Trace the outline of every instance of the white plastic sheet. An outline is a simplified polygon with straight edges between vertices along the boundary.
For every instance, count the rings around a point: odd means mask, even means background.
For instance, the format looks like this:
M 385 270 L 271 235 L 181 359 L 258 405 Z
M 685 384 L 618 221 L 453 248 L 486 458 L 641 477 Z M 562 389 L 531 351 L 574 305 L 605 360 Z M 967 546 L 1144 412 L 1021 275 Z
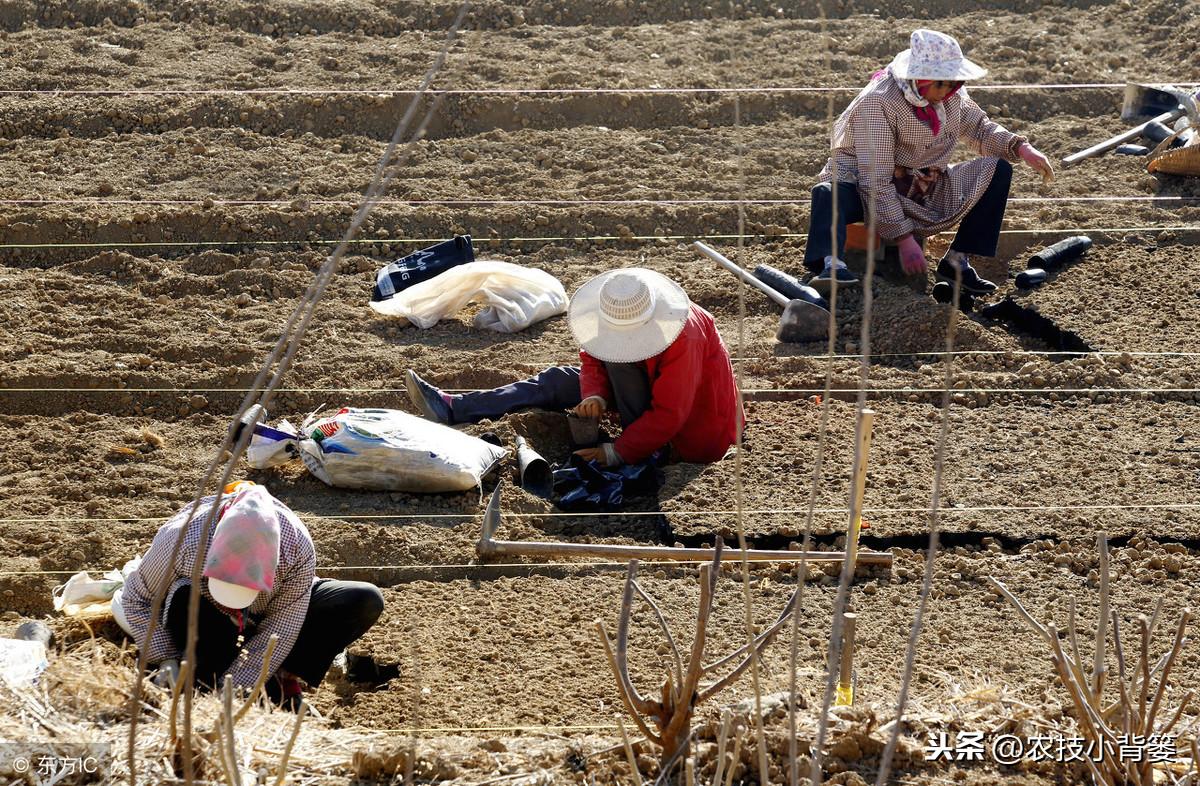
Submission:
M 48 665 L 47 655 L 44 645 L 39 641 L 29 641 L 16 639 L 0 638 L 0 679 L 14 689 L 27 687 L 35 683 L 42 672 Z
M 499 261 L 476 261 L 454 267 L 426 281 L 413 285 L 389 299 L 370 303 L 371 308 L 383 315 L 404 318 L 422 329 L 431 327 L 440 320 L 456 313 L 472 302 L 485 303 L 486 307 L 475 316 L 474 324 L 479 327 L 507 333 L 517 332 L 533 324 L 566 311 L 568 300 L 563 286 L 556 278 L 541 270 Z

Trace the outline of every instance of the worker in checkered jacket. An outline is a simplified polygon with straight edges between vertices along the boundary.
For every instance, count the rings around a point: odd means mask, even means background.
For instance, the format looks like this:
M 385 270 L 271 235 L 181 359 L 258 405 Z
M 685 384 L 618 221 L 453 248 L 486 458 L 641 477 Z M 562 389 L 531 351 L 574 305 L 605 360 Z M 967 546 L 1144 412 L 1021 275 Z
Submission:
M 899 245 L 901 265 L 907 275 L 924 275 L 928 265 L 922 247 L 924 238 L 957 226 L 957 232 L 949 250 L 936 267 L 937 278 L 953 284 L 959 278 L 964 292 L 986 294 L 997 286 L 979 276 L 970 263 L 971 256 L 995 256 L 1015 162 L 1022 160 L 1049 180 L 1054 176 L 1049 160 L 1025 140 L 990 119 L 968 95 L 963 83 L 986 75 L 986 70 L 965 58 L 955 38 L 932 30 L 917 29 L 911 36 L 911 46 L 876 74 L 836 121 L 832 136 L 832 158 L 814 187 L 805 265 L 813 274 L 809 284 L 826 291 L 835 277 L 841 286 L 858 284 L 858 280 L 841 259 L 848 223 L 869 222 L 867 205 L 874 205 L 875 230 L 885 241 Z M 983 157 L 952 165 L 948 162 L 960 140 Z M 834 230 L 837 236 L 837 250 L 831 246 Z
M 225 495 L 203 497 L 193 514 L 191 503 L 159 529 L 150 547 L 112 602 L 117 623 L 147 652 L 147 662 L 160 666 L 156 678 L 161 685 L 174 680 L 186 647 L 191 577 L 205 521 L 214 505 L 218 508 L 202 571 L 195 665 L 196 683 L 209 688 L 220 688 L 228 675 L 236 688 L 252 689 L 262 671 L 269 638 L 278 637 L 268 667 L 267 693 L 276 702 L 295 708 L 305 686 L 314 688 L 322 681 L 336 656 L 373 626 L 384 608 L 381 592 L 372 584 L 316 578 L 316 551 L 307 529 L 292 511 L 257 484 L 242 482 L 227 487 Z M 165 582 L 168 593 L 154 629 L 150 632 L 153 598 Z M 182 544 L 173 556 L 182 530 Z

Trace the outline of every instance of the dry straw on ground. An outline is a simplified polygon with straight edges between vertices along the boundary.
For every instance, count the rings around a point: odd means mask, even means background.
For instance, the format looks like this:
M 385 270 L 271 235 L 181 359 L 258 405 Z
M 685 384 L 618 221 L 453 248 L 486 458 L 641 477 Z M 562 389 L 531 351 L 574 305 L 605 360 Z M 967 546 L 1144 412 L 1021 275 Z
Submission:
M 101 783 L 128 783 L 128 771 L 123 754 L 128 737 L 135 660 L 128 650 L 121 650 L 104 640 L 89 640 L 54 656 L 36 687 L 17 690 L 0 681 L 0 738 L 26 745 L 31 762 L 45 756 L 71 758 L 82 744 L 107 744 L 111 753 Z M 231 746 L 214 732 L 229 714 L 218 695 L 197 696 L 194 707 L 197 729 L 196 776 L 199 781 L 255 783 L 264 775 L 267 783 L 281 783 L 286 772 L 290 784 L 314 783 L 333 775 L 350 773 L 354 749 L 366 746 L 368 732 L 330 729 L 316 716 L 305 717 L 297 735 L 291 738 L 302 717 L 254 703 L 236 723 Z M 176 725 L 171 722 L 171 712 L 180 710 L 170 693 L 148 684 L 138 711 L 141 721 L 136 750 L 139 782 L 159 783 L 179 778 Z M 17 773 L 3 770 L 23 751 L 13 750 L 9 760 L 0 764 L 0 781 L 18 777 Z M 222 759 L 235 761 L 234 770 L 227 772 Z

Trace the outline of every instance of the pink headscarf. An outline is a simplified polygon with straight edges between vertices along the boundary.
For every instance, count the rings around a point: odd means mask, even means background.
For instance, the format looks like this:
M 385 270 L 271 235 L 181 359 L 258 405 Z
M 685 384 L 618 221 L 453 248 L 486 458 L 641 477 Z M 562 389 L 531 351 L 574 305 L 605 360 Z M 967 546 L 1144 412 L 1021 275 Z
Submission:
M 214 532 L 202 576 L 260 592 L 269 591 L 273 588 L 279 560 L 280 529 L 273 499 L 265 487 L 254 485 L 237 492 L 237 496 L 222 512 Z

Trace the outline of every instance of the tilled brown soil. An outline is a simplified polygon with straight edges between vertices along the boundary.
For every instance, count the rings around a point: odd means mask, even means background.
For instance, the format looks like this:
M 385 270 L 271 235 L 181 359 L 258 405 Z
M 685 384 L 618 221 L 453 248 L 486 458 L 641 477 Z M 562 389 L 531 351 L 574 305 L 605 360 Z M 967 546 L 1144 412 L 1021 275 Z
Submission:
M 812 485 L 827 371 L 833 398 L 812 522 L 818 548 L 842 545 L 858 388 L 877 413 L 866 497 L 864 544 L 896 554 L 892 571 L 863 571 L 850 594 L 860 618 L 859 701 L 885 716 L 897 690 L 928 531 L 950 312 L 885 263 L 874 284 L 869 343 L 862 342 L 863 293 L 842 294 L 835 359 L 820 345 L 775 343 L 776 308 L 694 254 L 687 241 L 703 237 L 748 267 L 765 262 L 799 274 L 811 184 L 826 155 L 829 116 L 922 25 L 953 32 L 992 73 L 972 94 L 992 116 L 1057 159 L 1121 129 L 1118 88 L 1037 89 L 1022 85 L 1200 78 L 1189 52 L 1200 33 L 1200 14 L 1188 3 L 1079 2 L 1053 6 L 1020 0 L 962 14 L 954 3 L 841 3 L 821 10 L 816 3 L 491 2 L 477 3 L 435 87 L 451 90 L 334 277 L 271 416 L 301 420 L 310 410 L 348 405 L 408 408 L 401 375 L 410 366 L 449 389 L 489 387 L 576 357 L 562 317 L 511 336 L 475 331 L 466 314 L 427 331 L 400 328 L 365 307 L 375 270 L 397 256 L 459 231 L 475 236 L 478 255 L 547 269 L 571 292 L 599 270 L 642 264 L 676 278 L 716 319 L 736 359 L 750 414 L 739 484 L 736 461 L 668 467 L 656 497 L 632 499 L 625 516 L 566 516 L 506 482 L 502 537 L 697 546 L 735 537 L 738 504 L 752 545 L 784 548 L 803 532 Z M 0 500 L 0 610 L 36 617 L 50 612 L 50 588 L 77 569 L 108 570 L 146 547 L 161 521 L 191 497 L 246 387 L 347 220 L 458 6 L 449 2 L 254 3 L 236 1 L 7 3 L 0 10 L 5 92 L 0 99 Z M 940 557 L 912 695 L 917 706 L 939 707 L 977 686 L 995 686 L 1062 719 L 1045 649 L 986 585 L 989 574 L 1006 582 L 1038 617 L 1064 621 L 1069 600 L 1090 620 L 1097 604 L 1095 533 L 1114 538 L 1114 604 L 1129 622 L 1164 597 L 1166 620 L 1195 602 L 1200 530 L 1197 322 L 1200 318 L 1200 190 L 1195 179 L 1146 175 L 1143 159 L 1108 156 L 1062 171 L 1051 188 L 1018 166 L 999 256 L 979 265 L 1015 301 L 1075 337 L 1077 354 L 1058 354 L 1048 335 L 974 315 L 957 320 L 940 522 L 948 550 Z M 325 575 L 369 579 L 388 588 L 383 621 L 350 652 L 361 681 L 327 684 L 315 705 L 340 725 L 380 729 L 428 727 L 437 738 L 505 737 L 504 727 L 546 726 L 611 741 L 616 696 L 592 622 L 616 623 L 622 566 L 512 559 L 493 567 L 476 563 L 480 493 L 421 495 L 334 491 L 294 466 L 246 475 L 266 484 L 310 524 Z M 818 705 L 835 585 L 816 571 L 801 614 L 800 683 L 809 706 Z M 679 637 L 688 638 L 697 591 L 693 568 L 650 564 L 641 569 Z M 1035 249 L 1074 233 L 1096 241 L 1087 256 L 1028 293 L 1011 282 Z M 569 453 L 561 414 L 528 413 L 469 428 L 527 438 L 552 461 Z M 732 575 L 720 586 L 710 652 L 731 651 L 745 639 L 738 581 Z M 752 574 L 756 623 L 772 620 L 795 584 L 788 572 L 763 567 Z M 650 684 L 665 657 L 648 614 L 637 612 L 632 665 Z M 763 690 L 787 688 L 787 647 L 776 643 L 764 659 Z M 1195 652 L 1181 660 L 1170 696 L 1198 684 Z M 988 769 L 931 771 L 910 761 L 908 776 L 987 778 Z M 745 199 L 745 248 L 737 250 L 738 198 Z M 496 755 L 472 758 L 481 775 L 498 772 Z M 1063 773 L 1021 775 L 1047 783 Z

